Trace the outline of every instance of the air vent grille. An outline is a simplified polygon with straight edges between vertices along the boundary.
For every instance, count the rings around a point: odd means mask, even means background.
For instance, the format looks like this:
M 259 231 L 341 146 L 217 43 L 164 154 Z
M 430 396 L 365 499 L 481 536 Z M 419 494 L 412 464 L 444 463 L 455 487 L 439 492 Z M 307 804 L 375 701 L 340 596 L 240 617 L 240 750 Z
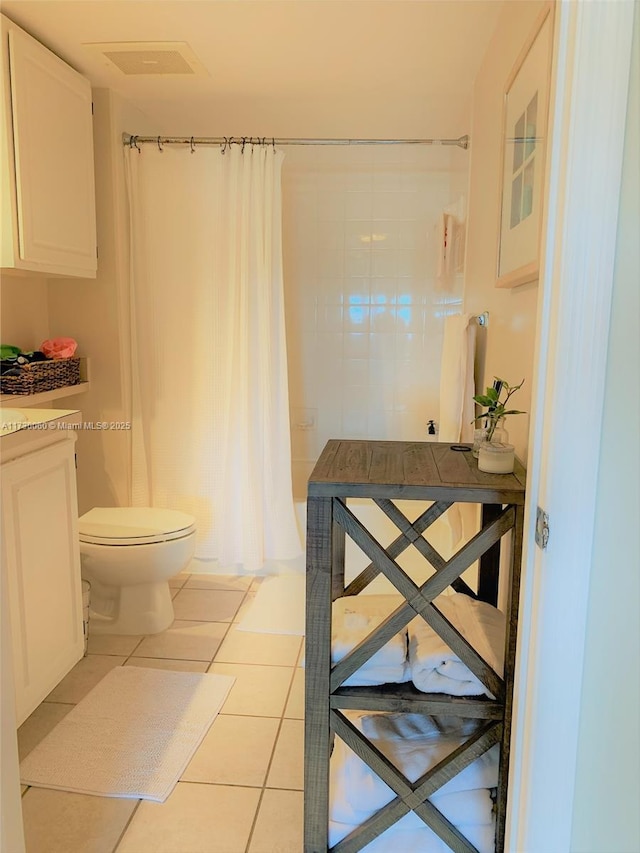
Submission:
M 195 74 L 194 70 L 177 51 L 109 51 L 104 54 L 125 74 L 129 75 L 152 74 Z
M 206 71 L 188 44 L 181 42 L 122 42 L 118 43 L 87 44 L 85 46 L 98 51 L 110 65 L 114 66 L 122 73 L 129 76 L 140 75 L 207 75 Z

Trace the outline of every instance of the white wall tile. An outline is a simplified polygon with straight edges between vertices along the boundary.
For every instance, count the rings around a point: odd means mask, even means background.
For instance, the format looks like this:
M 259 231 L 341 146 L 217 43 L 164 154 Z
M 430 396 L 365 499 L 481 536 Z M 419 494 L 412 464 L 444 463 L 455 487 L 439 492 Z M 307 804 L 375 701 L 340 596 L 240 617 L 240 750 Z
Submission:
M 371 264 L 371 271 L 372 277 L 384 277 L 395 276 L 397 273 L 397 255 L 395 250 L 391 249 L 375 249 L 372 251 Z
M 373 194 L 369 192 L 346 192 L 345 211 L 346 220 L 365 220 L 371 218 L 373 205 Z
M 368 277 L 371 273 L 371 250 L 368 248 L 347 249 L 345 255 L 345 276 L 352 277 Z
M 396 328 L 396 308 L 392 305 L 371 305 L 371 312 L 370 327 L 372 332 L 393 332 Z
M 370 325 L 370 309 L 369 305 L 365 303 L 364 298 L 368 301 L 368 297 L 364 297 L 361 303 L 359 295 L 350 294 L 347 304 L 344 305 L 343 324 L 344 333 L 359 332 L 364 333 L 369 331 Z
M 360 358 L 344 358 L 343 363 L 343 369 L 341 379 L 346 385 L 356 385 L 363 386 L 368 384 L 368 369 L 369 363 L 368 359 Z
M 384 332 L 372 332 L 369 336 L 369 358 L 379 360 L 395 360 L 396 337 L 394 333 Z
M 438 417 L 439 375 L 444 315 L 460 310 L 463 278 L 457 275 L 450 292 L 438 292 L 435 281 L 435 228 L 439 212 L 460 195 L 460 176 L 449 171 L 450 153 L 414 146 L 379 146 L 292 151 L 285 162 L 283 187 L 284 259 L 291 406 L 317 410 L 316 430 L 297 432 L 292 441 L 299 480 L 330 437 L 359 437 L 422 440 L 427 419 Z
M 368 359 L 369 355 L 369 341 L 370 335 L 365 333 L 351 332 L 345 332 L 344 337 L 344 359 L 353 358 Z
M 343 323 L 343 309 L 342 305 L 323 304 L 317 307 L 317 328 L 319 332 L 327 332 L 342 333 Z

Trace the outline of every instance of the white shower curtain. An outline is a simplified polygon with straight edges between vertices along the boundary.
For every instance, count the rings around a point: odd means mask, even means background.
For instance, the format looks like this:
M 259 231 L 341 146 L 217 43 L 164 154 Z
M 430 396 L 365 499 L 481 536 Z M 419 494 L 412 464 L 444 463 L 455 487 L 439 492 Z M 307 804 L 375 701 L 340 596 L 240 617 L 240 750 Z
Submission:
M 150 145 L 126 150 L 131 236 L 132 387 L 132 504 L 174 508 L 190 513 L 198 520 L 197 558 L 217 559 L 221 567 L 257 571 L 269 560 L 291 560 L 301 553 L 292 498 L 289 422 L 281 242 L 281 152 L 266 146 L 200 147 L 195 150 L 166 146 L 162 151 Z

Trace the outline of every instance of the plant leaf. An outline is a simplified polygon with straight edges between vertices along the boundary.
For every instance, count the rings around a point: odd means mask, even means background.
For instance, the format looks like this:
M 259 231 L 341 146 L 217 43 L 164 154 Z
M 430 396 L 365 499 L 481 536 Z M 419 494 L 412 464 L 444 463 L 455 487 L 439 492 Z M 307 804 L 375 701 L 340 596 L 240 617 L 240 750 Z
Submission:
M 493 405 L 494 401 L 490 397 L 483 395 L 477 395 L 473 397 L 474 401 L 483 406 L 489 407 Z

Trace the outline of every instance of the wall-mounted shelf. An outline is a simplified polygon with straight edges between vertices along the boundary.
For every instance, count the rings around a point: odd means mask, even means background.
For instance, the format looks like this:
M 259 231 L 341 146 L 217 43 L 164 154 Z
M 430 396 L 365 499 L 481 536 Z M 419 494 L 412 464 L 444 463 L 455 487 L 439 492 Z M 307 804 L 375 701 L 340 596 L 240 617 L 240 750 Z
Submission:
M 79 384 L 59 388 L 48 391 L 36 393 L 28 395 L 8 394 L 4 394 L 0 395 L 0 403 L 6 403 L 11 402 L 15 408 L 23 408 L 36 406 L 56 400 L 84 393 L 88 391 L 90 387 L 90 382 L 80 382 Z
M 80 361 L 80 383 L 72 385 L 32 394 L 0 394 L 0 404 L 5 403 L 11 403 L 14 408 L 22 408 L 33 407 L 56 400 L 65 398 L 85 393 L 90 389 L 89 372 L 89 359 L 84 357 Z

